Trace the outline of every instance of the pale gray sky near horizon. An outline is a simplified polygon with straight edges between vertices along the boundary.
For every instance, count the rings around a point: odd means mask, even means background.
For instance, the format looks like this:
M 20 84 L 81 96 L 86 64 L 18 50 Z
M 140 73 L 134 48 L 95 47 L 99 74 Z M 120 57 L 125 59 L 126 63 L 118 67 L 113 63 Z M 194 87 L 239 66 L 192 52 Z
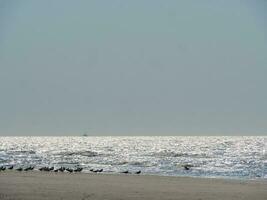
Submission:
M 111 1 L 23 0 L 0 0 L 0 135 L 80 135 L 84 133 L 95 135 L 267 135 L 267 23 L 267 1 L 240 1 L 236 0 L 220 1 L 203 0 L 199 1 L 146 0 L 124 1 L 115 0 Z

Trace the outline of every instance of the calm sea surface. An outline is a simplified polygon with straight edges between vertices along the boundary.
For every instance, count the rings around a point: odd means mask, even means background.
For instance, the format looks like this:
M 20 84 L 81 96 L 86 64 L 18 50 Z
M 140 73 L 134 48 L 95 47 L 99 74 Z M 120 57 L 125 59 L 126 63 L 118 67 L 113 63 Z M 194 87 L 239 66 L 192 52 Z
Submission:
M 117 173 L 125 170 L 134 171 L 141 170 L 143 174 L 179 176 L 223 177 L 228 178 L 261 179 L 267 179 L 267 158 L 266 153 L 267 141 L 267 137 L 0 137 L 0 166 L 14 165 L 17 167 L 26 167 L 31 165 L 36 167 L 47 166 L 51 166 L 58 167 L 62 166 L 74 168 L 78 166 L 85 167 L 83 172 L 87 173 L 91 169 L 98 169 L 103 168 L 106 173 Z M 182 166 L 188 164 L 194 166 L 189 170 L 185 170 Z

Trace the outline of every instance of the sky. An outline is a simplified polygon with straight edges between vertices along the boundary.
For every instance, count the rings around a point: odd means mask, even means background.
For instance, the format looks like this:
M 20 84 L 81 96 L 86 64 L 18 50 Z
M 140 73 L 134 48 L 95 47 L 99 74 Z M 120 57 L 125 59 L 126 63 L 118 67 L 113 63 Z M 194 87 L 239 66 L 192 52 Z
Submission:
M 223 1 L 204 0 L 200 1 L 192 0 L 133 0 L 105 0 L 45 0 L 0 0 L 0 136 L 45 135 L 81 135 L 85 133 L 89 135 L 247 135 L 267 135 L 267 1 L 262 0 L 248 1 L 229 0 Z

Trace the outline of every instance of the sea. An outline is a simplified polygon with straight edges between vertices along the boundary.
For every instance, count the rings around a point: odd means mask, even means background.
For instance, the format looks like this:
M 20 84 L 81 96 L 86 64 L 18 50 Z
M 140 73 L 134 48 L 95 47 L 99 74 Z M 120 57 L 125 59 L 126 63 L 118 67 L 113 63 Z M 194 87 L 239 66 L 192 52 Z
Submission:
M 148 137 L 84 137 L 0 137 L 0 166 L 7 166 L 14 165 L 15 168 L 22 167 L 34 166 L 36 171 L 39 167 L 48 166 L 58 168 L 62 166 L 72 168 L 83 167 L 82 173 L 92 173 L 89 169 L 103 169 L 104 173 L 116 174 L 125 171 L 132 173 L 141 170 L 141 175 L 181 176 L 217 178 L 246 179 L 262 179 L 267 180 L 267 157 L 266 153 L 267 143 L 267 137 L 229 137 L 224 136 L 214 137 L 194 136 L 190 137 L 178 136 L 166 136 L 162 137 L 158 136 Z M 188 171 L 184 167 L 185 165 L 189 166 Z

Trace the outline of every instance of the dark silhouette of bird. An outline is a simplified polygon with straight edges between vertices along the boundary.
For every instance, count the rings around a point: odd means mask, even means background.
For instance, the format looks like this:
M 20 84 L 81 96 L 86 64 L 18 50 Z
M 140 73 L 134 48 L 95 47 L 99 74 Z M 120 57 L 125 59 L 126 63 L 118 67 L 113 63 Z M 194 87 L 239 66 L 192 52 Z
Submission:
M 2 166 L 0 167 L 0 171 L 5 171 L 6 167 Z
M 68 168 L 65 170 L 71 173 L 73 172 L 73 169 L 69 168 Z
M 42 167 L 38 169 L 41 171 L 50 171 L 50 168 L 48 167 Z
M 48 171 L 46 172 L 50 171 L 50 168 L 48 167 L 44 167 L 44 170 L 42 171 Z
M 28 167 L 23 170 L 25 171 L 31 170 L 31 167 Z
M 42 167 L 38 169 L 41 171 L 49 171 L 49 168 L 47 167 Z
M 20 167 L 15 170 L 19 171 L 22 171 L 23 169 L 24 168 Z
M 98 173 L 103 172 L 103 169 L 97 169 L 95 170 L 93 169 L 89 170 L 96 173 L 100 172 Z
M 130 172 L 127 170 L 120 173 L 128 174 Z
M 10 170 L 12 170 L 14 166 L 12 165 L 7 168 Z
M 184 166 L 185 171 L 186 170 L 189 170 L 191 168 L 187 166 Z
M 74 169 L 74 172 L 80 172 L 84 169 L 80 167 L 79 167 L 76 169 Z
M 54 167 L 50 167 L 49 170 L 49 171 L 53 171 L 54 169 Z
M 65 171 L 65 167 L 61 167 L 58 169 L 60 172 L 64 172 Z
M 140 170 L 136 172 L 134 173 L 136 174 L 140 174 L 141 172 L 141 170 Z
M 60 169 L 55 169 L 54 172 L 58 172 L 59 170 Z
M 24 171 L 34 170 L 33 169 L 35 168 L 32 166 L 30 166 L 24 169 Z
M 193 166 L 191 165 L 187 164 L 183 166 L 185 170 L 191 170 L 189 169 Z

